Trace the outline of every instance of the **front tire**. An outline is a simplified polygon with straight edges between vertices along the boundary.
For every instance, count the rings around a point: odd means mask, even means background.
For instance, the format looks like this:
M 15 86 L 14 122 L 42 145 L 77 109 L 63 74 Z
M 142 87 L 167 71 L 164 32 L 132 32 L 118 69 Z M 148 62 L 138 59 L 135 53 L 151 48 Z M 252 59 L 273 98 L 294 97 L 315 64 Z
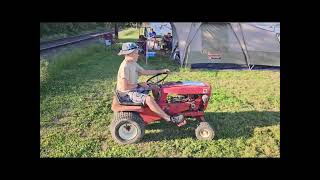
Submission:
M 212 140 L 214 138 L 215 134 L 213 129 L 210 125 L 209 123 L 205 122 L 200 122 L 200 125 L 196 128 L 195 133 L 196 136 L 198 140 Z

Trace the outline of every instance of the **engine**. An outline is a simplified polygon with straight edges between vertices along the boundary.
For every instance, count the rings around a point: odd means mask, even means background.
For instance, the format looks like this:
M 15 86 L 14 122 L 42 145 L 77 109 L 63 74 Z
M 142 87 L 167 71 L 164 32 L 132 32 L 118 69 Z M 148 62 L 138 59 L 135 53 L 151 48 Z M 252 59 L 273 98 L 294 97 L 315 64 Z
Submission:
M 193 102 L 197 97 L 198 99 L 198 95 L 178 95 L 174 94 L 172 95 L 168 95 L 167 98 L 167 103 L 174 103 L 189 102 Z
M 160 97 L 158 102 L 164 110 L 170 114 L 178 114 L 184 112 L 197 112 L 204 111 L 208 105 L 209 97 L 211 93 L 211 88 L 209 84 L 200 82 L 193 82 L 187 81 L 185 82 L 170 82 L 165 84 L 161 89 Z
M 191 94 L 183 95 L 171 94 L 167 96 L 167 101 L 166 99 L 167 106 L 166 110 L 173 114 L 181 112 L 192 111 L 203 111 L 205 108 L 208 100 L 208 96 L 206 95 L 197 95 Z

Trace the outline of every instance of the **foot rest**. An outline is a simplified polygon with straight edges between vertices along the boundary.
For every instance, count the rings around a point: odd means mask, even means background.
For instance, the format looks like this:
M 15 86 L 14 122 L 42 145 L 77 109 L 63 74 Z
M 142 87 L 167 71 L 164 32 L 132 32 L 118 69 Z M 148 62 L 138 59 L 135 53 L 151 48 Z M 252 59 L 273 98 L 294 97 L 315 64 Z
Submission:
M 180 127 L 186 124 L 187 123 L 186 120 L 184 120 L 176 125 L 179 127 Z

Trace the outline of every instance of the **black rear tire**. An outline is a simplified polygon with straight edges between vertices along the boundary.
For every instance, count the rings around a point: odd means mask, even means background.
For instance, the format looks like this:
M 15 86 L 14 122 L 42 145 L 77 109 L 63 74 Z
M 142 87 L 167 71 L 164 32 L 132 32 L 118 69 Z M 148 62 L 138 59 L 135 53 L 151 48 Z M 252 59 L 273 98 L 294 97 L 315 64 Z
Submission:
M 205 122 L 200 122 L 200 125 L 196 128 L 195 133 L 198 140 L 212 140 L 214 138 L 215 134 L 213 129 L 210 125 L 209 123 Z
M 112 137 L 117 143 L 122 144 L 130 144 L 135 143 L 140 141 L 144 135 L 145 131 L 145 125 L 142 119 L 138 113 L 134 112 L 115 112 L 113 121 L 111 122 L 110 129 Z M 133 131 L 135 132 L 132 138 L 129 134 L 129 138 L 123 138 L 125 137 L 122 132 L 123 132 L 124 127 L 128 127 L 130 129 L 134 129 Z

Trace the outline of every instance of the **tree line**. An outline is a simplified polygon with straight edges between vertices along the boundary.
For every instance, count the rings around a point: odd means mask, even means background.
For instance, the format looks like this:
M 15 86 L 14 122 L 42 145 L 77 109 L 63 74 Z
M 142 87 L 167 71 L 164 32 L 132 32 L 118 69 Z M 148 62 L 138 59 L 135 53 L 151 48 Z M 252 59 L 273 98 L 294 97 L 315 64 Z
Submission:
M 136 27 L 137 27 L 142 24 L 139 22 L 65 22 L 53 23 L 49 22 L 51 23 L 40 23 L 40 38 L 47 36 L 50 36 L 58 34 L 64 34 L 69 35 L 78 34 L 85 31 L 93 31 L 98 29 L 101 30 L 105 29 L 107 31 L 115 31 L 117 37 L 117 32 L 119 28 Z

